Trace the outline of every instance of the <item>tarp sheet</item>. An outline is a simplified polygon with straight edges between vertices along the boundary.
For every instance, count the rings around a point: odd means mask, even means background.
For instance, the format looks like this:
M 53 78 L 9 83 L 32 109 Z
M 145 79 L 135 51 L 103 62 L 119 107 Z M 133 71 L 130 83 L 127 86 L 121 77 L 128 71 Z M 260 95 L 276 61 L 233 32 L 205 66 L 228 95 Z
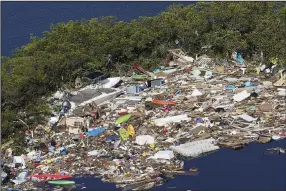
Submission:
M 110 142 L 115 141 L 119 139 L 119 136 L 115 135 L 111 136 L 110 136 L 105 139 L 106 142 Z
M 174 154 L 173 151 L 167 150 L 163 151 L 158 151 L 154 156 L 148 157 L 151 159 L 164 159 L 169 160 L 173 158 L 174 158 Z
M 251 94 L 249 93 L 245 90 L 241 92 L 234 95 L 233 97 L 234 101 L 240 102 L 241 101 L 249 97 Z
M 101 128 L 103 127 L 95 129 L 94 129 L 90 131 L 88 131 L 87 135 L 90 136 L 96 136 L 103 133 L 105 130 L 105 128 Z
M 135 142 L 137 143 L 135 144 L 141 145 L 150 144 L 154 144 L 155 142 L 155 141 L 154 137 L 153 137 L 149 135 L 139 135 L 141 136 L 137 136 Z

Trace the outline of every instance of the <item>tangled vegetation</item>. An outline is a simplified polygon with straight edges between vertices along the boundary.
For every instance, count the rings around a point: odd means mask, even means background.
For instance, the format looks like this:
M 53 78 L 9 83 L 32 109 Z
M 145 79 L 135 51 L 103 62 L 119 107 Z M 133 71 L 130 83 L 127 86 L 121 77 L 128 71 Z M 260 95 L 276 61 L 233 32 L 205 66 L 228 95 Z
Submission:
M 208 55 L 226 58 L 230 56 L 233 51 L 238 48 L 245 50 L 247 59 L 251 59 L 254 55 L 263 51 L 265 58 L 275 57 L 285 64 L 286 8 L 284 3 L 274 2 L 200 2 L 189 6 L 177 5 L 170 6 L 167 11 L 153 17 L 141 17 L 130 22 L 117 21 L 114 16 L 78 21 L 73 21 L 51 25 L 51 30 L 43 32 L 43 38 L 32 36 L 29 44 L 15 50 L 12 57 L 2 57 L 2 132 L 1 136 L 5 139 L 16 136 L 27 127 L 16 120 L 22 119 L 30 126 L 40 123 L 43 117 L 49 111 L 42 98 L 65 84 L 73 83 L 76 77 L 92 71 L 105 71 L 108 54 L 113 62 L 123 65 L 128 65 L 136 60 L 146 68 L 151 68 L 160 63 L 167 54 L 167 50 L 179 46 L 191 56 L 202 53 L 202 47 L 212 45 L 208 50 Z M 175 42 L 176 40 L 180 42 L 178 46 Z

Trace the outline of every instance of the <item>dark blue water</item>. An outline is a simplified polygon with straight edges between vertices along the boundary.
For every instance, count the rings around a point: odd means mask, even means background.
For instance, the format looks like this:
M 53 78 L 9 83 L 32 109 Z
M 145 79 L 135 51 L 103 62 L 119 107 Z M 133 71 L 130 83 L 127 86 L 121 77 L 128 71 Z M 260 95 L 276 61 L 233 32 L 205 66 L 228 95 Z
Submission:
M 140 16 L 154 16 L 167 9 L 168 6 L 179 2 L 1 2 L 2 30 L 2 41 L 1 43 L 2 47 L 1 56 L 10 56 L 12 51 L 16 48 L 24 45 L 28 43 L 30 38 L 30 34 L 33 34 L 37 36 L 41 36 L 42 32 L 50 29 L 50 24 L 55 24 L 61 22 L 66 22 L 72 20 L 78 20 L 87 19 L 104 16 L 115 16 L 120 20 L 129 21 L 133 19 L 136 19 Z M 193 2 L 180 2 L 180 4 L 186 5 Z
M 266 144 L 259 144 L 253 143 L 243 149 L 235 151 L 231 149 L 221 149 L 212 154 L 185 162 L 185 170 L 194 167 L 199 168 L 200 173 L 196 176 L 186 176 L 184 175 L 178 176 L 161 186 L 153 188 L 154 191 L 173 190 L 215 190 L 220 191 L 241 190 L 274 191 L 286 190 L 286 154 L 274 155 L 263 155 L 264 151 L 268 148 L 277 147 L 281 147 L 286 148 L 286 139 L 280 141 L 276 141 Z M 88 190 L 110 190 L 114 191 L 117 190 L 114 184 L 109 184 L 101 182 L 100 179 L 88 178 L 73 179 L 78 184 L 84 183 Z

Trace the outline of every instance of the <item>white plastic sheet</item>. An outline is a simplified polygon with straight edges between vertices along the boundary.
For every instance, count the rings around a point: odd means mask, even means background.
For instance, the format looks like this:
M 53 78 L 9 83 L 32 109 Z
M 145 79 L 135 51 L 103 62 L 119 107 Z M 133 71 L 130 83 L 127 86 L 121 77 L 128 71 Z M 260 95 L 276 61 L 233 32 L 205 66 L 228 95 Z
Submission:
M 7 172 L 6 174 L 4 171 L 3 172 L 1 168 L 1 177 L 3 181 L 7 176 Z
M 28 172 L 23 172 L 19 173 L 19 174 L 14 181 L 13 179 L 12 182 L 14 182 L 16 184 L 21 184 L 27 181 L 26 179 L 28 176 Z
M 111 88 L 113 87 L 120 82 L 121 78 L 119 77 L 111 77 L 113 78 L 108 78 L 102 81 L 101 82 L 99 86 L 99 87 L 104 88 Z
M 272 138 L 274 140 L 280 140 L 282 137 L 278 135 L 273 135 Z
M 156 126 L 163 126 L 169 124 L 169 123 L 180 122 L 184 120 L 186 120 L 186 121 L 190 119 L 187 115 L 188 114 L 184 114 L 182 115 L 172 116 L 163 118 L 155 119 L 154 122 Z
M 197 89 L 194 89 L 191 95 L 192 96 L 200 96 L 204 94 Z
M 189 157 L 189 156 L 193 157 L 197 157 L 202 154 L 205 153 L 213 151 L 219 149 L 219 147 L 213 144 L 215 140 L 212 138 L 203 140 L 197 141 L 195 141 L 183 144 L 176 146 L 171 146 L 170 148 L 174 151 L 178 153 L 183 156 Z
M 88 154 L 88 156 L 98 156 L 100 152 L 99 150 L 92 150 L 94 151 L 89 151 Z
M 240 118 L 248 122 L 251 122 L 256 120 L 256 118 L 254 118 L 246 114 L 240 114 L 242 115 L 233 116 L 234 119 Z
M 19 163 L 23 165 L 25 168 L 26 164 L 23 156 L 14 156 L 13 159 L 13 164 Z
M 51 125 L 54 125 L 59 119 L 59 117 L 51 117 L 49 121 Z
M 94 151 L 89 151 L 88 154 L 88 156 L 103 156 L 107 153 L 103 150 L 92 150 Z
M 136 144 L 141 145 L 150 144 L 154 144 L 155 142 L 155 141 L 154 137 L 153 137 L 149 135 L 139 135 L 141 136 L 137 136 L 135 142 Z
M 163 151 L 158 151 L 155 155 L 148 158 L 149 159 L 162 159 L 169 160 L 173 158 L 174 158 L 174 154 L 173 151 L 167 150 Z
M 249 97 L 251 94 L 249 93 L 245 90 L 241 92 L 234 95 L 233 97 L 234 101 L 240 102 L 241 101 Z
M 281 96 L 286 96 L 286 89 L 280 88 L 276 89 L 278 90 L 278 95 Z

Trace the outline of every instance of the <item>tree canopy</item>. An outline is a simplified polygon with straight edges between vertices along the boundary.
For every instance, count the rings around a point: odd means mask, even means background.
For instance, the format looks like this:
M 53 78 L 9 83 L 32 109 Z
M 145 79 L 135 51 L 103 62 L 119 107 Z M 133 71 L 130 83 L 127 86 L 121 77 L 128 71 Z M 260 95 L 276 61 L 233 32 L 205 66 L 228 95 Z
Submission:
M 167 49 L 176 47 L 176 39 L 180 42 L 180 46 L 192 56 L 202 53 L 201 47 L 211 45 L 208 55 L 220 57 L 226 57 L 238 48 L 245 49 L 250 60 L 253 55 L 262 51 L 267 59 L 274 57 L 279 59 L 281 63 L 285 64 L 286 8 L 284 3 L 278 2 L 199 2 L 189 6 L 177 5 L 170 6 L 166 11 L 152 17 L 141 17 L 130 22 L 119 21 L 112 16 L 79 21 L 73 21 L 51 25 L 50 31 L 45 31 L 42 38 L 31 36 L 31 42 L 15 50 L 12 57 L 2 57 L 2 132 L 2 138 L 7 138 L 13 133 L 18 132 L 22 125 L 12 122 L 21 117 L 20 112 L 24 112 L 26 116 L 43 114 L 49 112 L 41 98 L 65 84 L 73 82 L 77 76 L 83 75 L 87 72 L 98 71 L 104 71 L 109 53 L 113 61 L 125 65 L 137 60 L 145 67 L 150 69 L 158 64 L 167 54 Z M 36 121 L 27 121 L 29 126 Z

